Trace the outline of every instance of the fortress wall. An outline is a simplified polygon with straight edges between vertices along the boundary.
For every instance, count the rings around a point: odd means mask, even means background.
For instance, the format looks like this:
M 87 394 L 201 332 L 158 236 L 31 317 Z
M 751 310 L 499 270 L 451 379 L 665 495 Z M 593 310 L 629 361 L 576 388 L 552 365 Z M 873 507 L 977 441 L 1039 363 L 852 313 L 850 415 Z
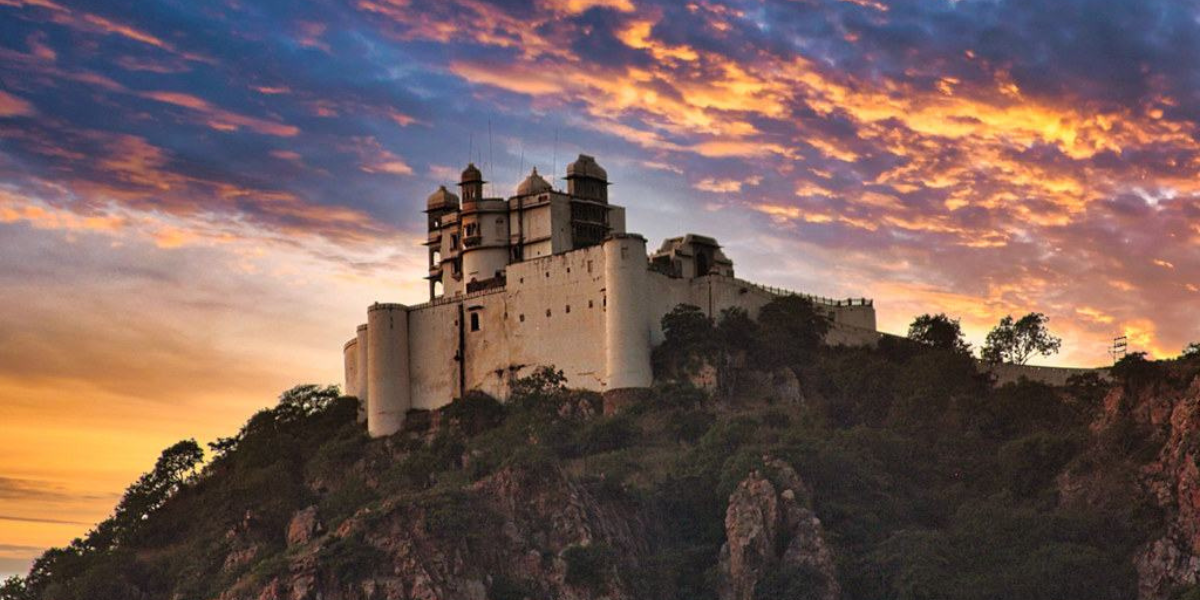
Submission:
M 503 400 L 507 398 L 510 380 L 530 374 L 537 366 L 552 364 L 566 375 L 570 386 L 600 391 L 604 389 L 605 309 L 604 254 L 599 246 L 508 265 L 506 287 L 412 307 L 409 314 L 412 408 L 429 409 L 440 407 L 461 394 L 459 388 L 459 312 L 461 306 L 463 327 L 462 336 L 466 390 L 478 389 Z M 472 315 L 477 315 L 479 331 L 472 331 Z
M 412 407 L 419 409 L 432 409 L 444 405 L 457 395 L 458 369 L 455 358 L 458 348 L 458 329 L 456 323 L 458 312 L 458 302 L 434 303 L 409 309 L 410 380 Z
M 877 329 L 875 311 L 873 305 L 855 305 L 847 306 L 831 307 L 833 314 L 835 323 L 841 325 L 847 325 L 855 328 L 869 330 L 873 332 Z
M 1016 382 L 1022 378 L 1055 386 L 1064 386 L 1070 377 L 1094 372 L 1104 380 L 1109 380 L 1108 370 L 1104 368 L 1084 368 L 1052 367 L 1010 364 L 1004 364 L 992 365 L 980 364 L 980 370 L 992 373 L 996 378 L 997 385 Z
M 551 364 L 565 373 L 570 386 L 599 391 L 605 387 L 605 313 L 606 309 L 605 256 L 601 245 L 566 253 L 553 255 L 510 265 L 503 299 L 506 306 L 494 308 L 485 325 L 506 333 L 503 337 L 481 336 L 481 342 L 469 345 L 469 358 L 475 373 L 471 379 L 494 389 L 507 388 L 498 379 L 528 375 L 535 367 Z M 507 349 L 486 347 L 502 338 Z M 507 374 L 496 374 L 498 369 L 507 369 Z

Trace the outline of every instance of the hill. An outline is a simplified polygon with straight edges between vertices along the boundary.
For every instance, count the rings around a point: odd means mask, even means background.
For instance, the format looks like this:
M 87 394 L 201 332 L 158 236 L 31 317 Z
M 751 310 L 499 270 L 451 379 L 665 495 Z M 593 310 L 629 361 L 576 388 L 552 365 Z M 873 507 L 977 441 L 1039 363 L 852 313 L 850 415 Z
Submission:
M 113 517 L 67 548 L 48 551 L 25 580 L 10 580 L 0 593 L 4 600 L 467 599 L 478 600 L 640 598 L 715 599 L 1131 599 L 1200 598 L 1200 511 L 1200 359 L 1152 362 L 1135 355 L 1114 368 L 1112 384 L 1087 375 L 1058 388 L 1027 381 L 998 386 L 962 351 L 888 339 L 877 348 L 821 347 L 818 321 L 803 307 L 784 304 L 752 321 L 735 311 L 714 325 L 683 309 L 668 316 L 668 340 L 654 356 L 661 386 L 610 415 L 598 394 L 566 389 L 560 374 L 548 367 L 516 383 L 508 403 L 473 394 L 432 413 L 412 412 L 404 432 L 372 441 L 356 421 L 357 401 L 329 388 L 303 385 L 283 394 L 277 407 L 256 414 L 236 436 L 214 443 L 208 462 L 194 441 L 175 445 L 125 494 Z

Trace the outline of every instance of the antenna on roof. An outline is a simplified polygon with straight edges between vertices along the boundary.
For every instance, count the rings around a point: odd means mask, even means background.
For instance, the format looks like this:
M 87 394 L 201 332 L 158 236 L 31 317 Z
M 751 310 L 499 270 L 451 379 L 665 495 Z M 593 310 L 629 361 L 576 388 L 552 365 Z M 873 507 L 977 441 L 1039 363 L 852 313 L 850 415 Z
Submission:
M 489 156 L 488 167 L 489 171 L 494 170 L 494 157 L 492 139 L 492 123 L 490 117 L 488 120 L 488 134 Z M 495 196 L 494 182 L 491 182 L 491 192 L 492 196 Z
M 1126 356 L 1128 344 L 1127 336 L 1121 336 L 1113 339 L 1113 344 L 1109 349 L 1109 353 L 1113 360 L 1114 364 Z

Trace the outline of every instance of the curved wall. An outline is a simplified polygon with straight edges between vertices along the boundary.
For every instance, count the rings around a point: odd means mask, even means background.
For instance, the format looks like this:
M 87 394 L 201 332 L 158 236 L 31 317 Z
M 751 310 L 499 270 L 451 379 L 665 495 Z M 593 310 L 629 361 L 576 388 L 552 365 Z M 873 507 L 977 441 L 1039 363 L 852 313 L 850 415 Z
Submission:
M 369 343 L 367 334 L 368 325 L 364 323 L 358 326 L 356 333 L 357 343 L 356 347 L 357 355 L 357 381 L 355 386 L 356 396 L 359 400 L 358 415 L 358 422 L 365 423 L 367 419 L 367 407 L 369 399 L 368 370 L 368 349 Z
M 344 395 L 358 397 L 357 388 L 359 378 L 358 375 L 358 342 L 357 338 L 353 338 L 345 343 L 343 350 L 344 368 Z
M 368 434 L 373 437 L 381 437 L 393 434 L 402 427 L 407 412 L 411 407 L 409 372 L 408 311 L 404 305 L 376 303 L 368 309 L 367 350 L 367 385 L 368 391 L 367 414 Z
M 650 314 L 646 297 L 648 264 L 645 239 L 638 235 L 623 234 L 610 237 L 604 242 L 606 298 L 605 315 L 605 347 L 606 391 L 629 388 L 649 388 L 652 384 L 652 373 L 650 353 Z

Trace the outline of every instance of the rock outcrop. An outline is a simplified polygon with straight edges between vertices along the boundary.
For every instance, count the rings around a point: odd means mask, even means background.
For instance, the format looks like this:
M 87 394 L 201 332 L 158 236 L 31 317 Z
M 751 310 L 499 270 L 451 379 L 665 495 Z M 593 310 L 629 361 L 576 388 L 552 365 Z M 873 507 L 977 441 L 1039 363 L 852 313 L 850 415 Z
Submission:
M 1132 461 L 1129 485 L 1142 502 L 1147 502 L 1163 515 L 1164 530 L 1140 549 L 1133 559 L 1138 575 L 1139 599 L 1144 600 L 1163 600 L 1179 587 L 1200 584 L 1200 414 L 1200 377 L 1183 391 L 1160 385 L 1134 390 L 1116 386 L 1104 398 L 1102 411 L 1091 429 L 1098 439 L 1121 439 L 1122 443 L 1140 443 L 1152 454 L 1143 462 Z M 1067 501 L 1091 496 L 1093 502 L 1098 493 L 1113 488 L 1070 479 L 1064 476 L 1059 479 L 1060 490 Z M 1111 478 L 1117 470 L 1112 464 L 1099 472 Z
M 556 468 L 544 472 L 508 467 L 474 484 L 465 494 L 431 499 L 392 498 L 375 510 L 363 510 L 324 535 L 313 507 L 295 513 L 288 528 L 288 541 L 294 548 L 282 573 L 264 582 L 242 581 L 221 600 L 487 600 L 498 587 L 516 594 L 502 597 L 550 597 L 565 600 L 624 600 L 636 598 L 618 565 L 629 567 L 648 551 L 651 527 L 634 509 L 601 501 Z M 591 546 L 608 548 L 615 562 L 602 569 L 598 583 L 589 586 L 569 582 L 568 549 Z
M 832 552 L 825 540 L 821 523 L 810 507 L 811 495 L 793 468 L 780 460 L 764 456 L 764 462 L 771 476 L 755 469 L 744 479 L 730 497 L 725 519 L 726 541 L 721 551 L 719 566 L 721 577 L 719 593 L 721 600 L 753 600 L 767 573 L 790 573 L 804 579 L 790 584 L 816 586 L 814 596 L 823 600 L 836 600 L 840 594 Z

